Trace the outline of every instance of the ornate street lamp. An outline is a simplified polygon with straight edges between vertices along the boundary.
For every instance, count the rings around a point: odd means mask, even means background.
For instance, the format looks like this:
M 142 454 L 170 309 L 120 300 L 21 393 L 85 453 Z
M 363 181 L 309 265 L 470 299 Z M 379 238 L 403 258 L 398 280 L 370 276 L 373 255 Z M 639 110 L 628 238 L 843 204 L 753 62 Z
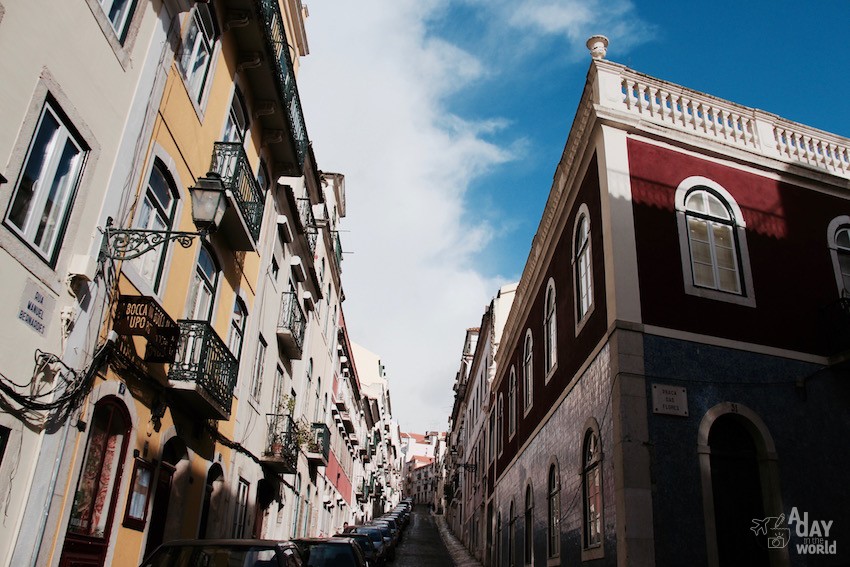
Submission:
M 195 186 L 189 188 L 193 221 L 199 232 L 139 229 L 123 229 L 112 227 L 112 217 L 107 218 L 106 226 L 102 231 L 104 235 L 100 253 L 100 259 L 108 258 L 121 261 L 134 259 L 157 247 L 170 241 L 176 241 L 185 248 L 189 247 L 195 237 L 203 237 L 218 229 L 228 205 L 223 183 L 219 174 L 210 171 L 206 176 L 198 178 Z

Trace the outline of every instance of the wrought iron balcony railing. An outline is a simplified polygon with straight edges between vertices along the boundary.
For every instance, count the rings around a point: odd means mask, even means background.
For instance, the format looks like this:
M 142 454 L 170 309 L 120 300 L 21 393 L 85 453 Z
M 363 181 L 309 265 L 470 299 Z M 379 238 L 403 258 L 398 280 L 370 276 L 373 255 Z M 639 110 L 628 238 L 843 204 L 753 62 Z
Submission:
M 265 198 L 252 171 L 243 147 L 241 143 L 233 142 L 215 142 L 210 170 L 220 175 L 225 188 L 231 191 L 235 198 L 250 234 L 254 241 L 258 239 L 261 226 Z
M 294 421 L 289 414 L 267 414 L 268 430 L 266 448 L 261 460 L 267 465 L 277 472 L 285 474 L 292 474 L 296 472 L 297 466 L 298 447 Z
M 202 416 L 214 419 L 229 419 L 234 390 L 238 369 L 238 361 L 207 321 L 191 320 L 178 320 L 179 336 L 176 358 L 170 369 L 168 377 L 170 385 L 178 395 L 182 395 Z
M 292 359 L 301 359 L 306 325 L 306 319 L 295 291 L 283 292 L 277 328 L 277 334 L 280 345 L 285 354 Z
M 315 218 L 312 209 L 312 204 L 309 198 L 297 198 L 299 219 L 306 235 L 309 247 L 311 252 L 315 252 L 316 242 L 317 242 L 318 230 Z
M 308 151 L 309 141 L 307 134 L 299 95 L 296 83 L 293 65 L 291 60 L 278 0 L 259 0 L 261 13 L 266 32 L 265 37 L 267 48 L 270 52 L 280 98 L 284 103 L 286 110 L 286 114 L 296 151 L 299 168 L 302 168 Z

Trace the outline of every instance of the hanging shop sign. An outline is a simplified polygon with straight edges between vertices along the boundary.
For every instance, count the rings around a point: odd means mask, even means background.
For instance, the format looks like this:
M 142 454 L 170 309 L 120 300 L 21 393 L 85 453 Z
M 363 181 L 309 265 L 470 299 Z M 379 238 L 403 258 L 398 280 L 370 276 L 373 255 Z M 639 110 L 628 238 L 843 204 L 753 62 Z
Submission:
M 179 328 L 175 322 L 171 319 L 154 298 L 146 296 L 121 296 L 118 300 L 113 328 L 118 335 L 129 336 L 141 336 L 147 338 L 147 346 L 144 358 L 145 362 L 173 362 L 177 347 Z

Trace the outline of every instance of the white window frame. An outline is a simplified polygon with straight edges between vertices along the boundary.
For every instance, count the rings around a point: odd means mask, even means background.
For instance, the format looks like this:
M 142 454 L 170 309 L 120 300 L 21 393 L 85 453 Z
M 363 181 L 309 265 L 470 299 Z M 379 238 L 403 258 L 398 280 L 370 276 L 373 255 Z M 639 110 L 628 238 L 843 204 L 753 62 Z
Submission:
M 23 162 L 18 180 L 10 199 L 4 218 L 4 224 L 50 266 L 55 266 L 84 169 L 89 149 L 82 138 L 59 110 L 54 101 L 47 99 L 43 106 L 28 146 L 26 157 Z M 38 160 L 39 156 L 32 156 L 33 146 L 40 134 L 47 115 L 58 125 L 46 145 L 40 166 L 32 187 L 32 194 L 27 200 L 20 226 L 10 218 L 21 190 L 21 182 L 32 159 Z M 57 210 L 48 239 L 36 241 L 40 230 L 41 220 L 57 181 L 56 176 L 63 161 L 62 156 L 69 143 L 77 152 L 76 156 L 70 160 L 69 177 L 62 185 L 60 198 L 50 209 Z
M 579 208 L 573 226 L 571 245 L 571 253 L 572 273 L 574 288 L 575 334 L 578 335 L 595 309 L 592 252 L 592 227 L 588 206 L 584 202 Z M 580 236 L 579 231 L 582 225 L 582 221 L 585 221 L 587 228 L 587 236 L 579 250 L 576 242 Z M 586 298 L 586 304 L 582 303 Z
M 834 219 L 829 223 L 827 231 L 827 241 L 835 276 L 837 289 L 839 297 L 845 298 L 850 297 L 850 286 L 845 285 L 840 262 L 840 256 L 844 254 L 850 255 L 850 249 L 846 249 L 837 243 L 837 235 L 840 230 L 846 230 L 850 231 L 850 216 L 842 215 Z
M 556 292 L 554 278 L 550 278 L 547 284 L 546 292 L 544 298 L 544 319 L 543 323 L 544 345 L 544 353 L 545 383 L 549 382 L 557 367 L 557 313 Z
M 504 425 L 504 398 L 502 393 L 499 393 L 497 415 L 497 438 L 498 454 L 500 457 L 503 453 L 504 447 L 504 435 L 503 431 Z
M 516 432 L 517 416 L 517 379 L 515 367 L 512 365 L 510 370 L 509 379 L 508 404 L 508 440 L 512 439 Z
M 534 377 L 533 370 L 533 338 L 531 329 L 527 329 L 523 343 L 522 374 L 524 400 L 523 398 L 524 407 L 523 417 L 527 416 L 533 405 L 534 392 L 533 381 Z
M 232 532 L 232 537 L 238 539 L 246 537 L 244 531 L 247 526 L 249 502 L 250 483 L 240 476 L 238 482 Z
M 267 349 L 267 343 L 263 336 L 259 335 L 253 367 L 250 395 L 253 399 L 258 400 L 261 394 L 264 368 Z
M 148 173 L 147 180 L 141 202 L 137 209 L 133 224 L 133 229 L 152 230 L 171 230 L 174 224 L 179 203 L 179 195 L 174 178 L 166 164 L 160 158 L 154 158 L 152 165 Z M 146 252 L 131 262 L 139 276 L 148 284 L 154 293 L 158 293 L 163 286 L 166 260 L 171 244 L 167 242 L 165 245 Z M 171 197 L 171 201 L 167 205 L 159 200 L 151 187 L 151 180 L 157 171 L 161 176 Z M 143 220 L 142 215 L 147 210 L 147 218 Z
M 182 37 L 183 42 L 177 56 L 178 68 L 187 90 L 194 104 L 198 106 L 202 105 L 212 75 L 213 65 L 218 39 L 218 32 L 214 14 L 207 5 L 199 4 L 194 7 L 188 17 L 189 21 Z M 202 68 L 197 66 L 202 52 L 206 54 L 206 61 Z M 210 29 L 203 22 L 202 10 L 206 10 Z
M 215 312 L 218 289 L 218 285 L 220 277 L 220 268 L 217 262 L 215 255 L 212 250 L 202 245 L 199 249 L 198 257 L 195 264 L 195 269 L 193 273 L 193 279 L 190 284 L 190 289 L 187 304 L 187 318 L 191 320 L 203 320 L 211 322 Z M 204 314 L 198 311 L 200 305 L 198 302 L 203 291 L 208 295 L 209 303 L 206 314 L 203 318 L 199 317 Z M 212 266 L 212 274 L 207 274 L 200 264 L 201 255 L 205 253 L 209 256 Z
M 560 556 L 560 539 L 561 507 L 560 491 L 561 487 L 558 462 L 552 461 L 547 471 L 547 559 L 553 559 Z
M 713 180 L 699 176 L 685 178 L 678 186 L 675 195 L 675 203 L 684 289 L 686 294 L 756 308 L 756 302 L 746 235 L 746 224 L 741 210 L 733 196 L 724 188 Z M 700 187 L 707 189 L 726 204 L 732 218 L 733 232 L 737 246 L 738 269 L 741 286 L 741 293 L 728 292 L 695 285 L 693 276 L 690 241 L 685 203 L 689 194 Z
M 245 335 L 248 313 L 246 304 L 242 298 L 237 295 L 234 301 L 233 311 L 232 311 L 227 343 L 230 351 L 238 360 L 241 355 L 241 349 L 244 345 Z M 241 320 L 236 319 L 241 316 Z
M 129 25 L 132 19 L 132 15 L 136 6 L 136 0 L 98 0 L 101 7 L 112 28 L 116 34 L 119 42 L 123 43 L 127 35 Z M 114 19 L 110 14 L 111 10 L 117 5 L 123 4 L 123 13 L 119 12 L 118 18 Z

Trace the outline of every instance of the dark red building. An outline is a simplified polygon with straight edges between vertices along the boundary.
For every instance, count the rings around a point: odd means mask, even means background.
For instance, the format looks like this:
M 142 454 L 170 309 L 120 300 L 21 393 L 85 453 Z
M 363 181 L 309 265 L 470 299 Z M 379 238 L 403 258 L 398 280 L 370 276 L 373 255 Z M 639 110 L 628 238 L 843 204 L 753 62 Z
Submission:
M 843 487 L 850 465 L 845 445 L 850 428 L 850 140 L 637 73 L 605 59 L 593 59 L 579 107 L 496 356 L 494 458 L 477 473 L 488 482 L 496 565 L 833 565 L 850 561 L 850 492 Z

